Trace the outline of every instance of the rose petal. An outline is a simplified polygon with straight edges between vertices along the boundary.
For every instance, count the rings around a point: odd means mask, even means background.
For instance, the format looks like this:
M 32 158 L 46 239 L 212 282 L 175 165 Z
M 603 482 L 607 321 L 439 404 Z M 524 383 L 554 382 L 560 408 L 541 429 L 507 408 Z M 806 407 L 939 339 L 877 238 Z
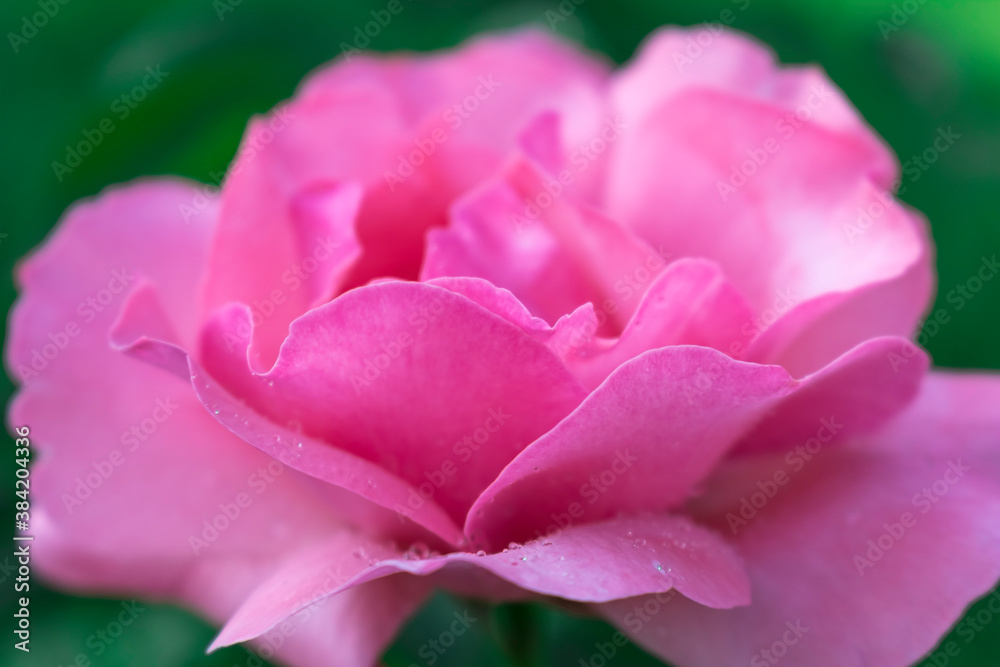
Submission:
M 588 389 L 594 388 L 623 363 L 647 351 L 672 345 L 695 345 L 714 348 L 726 353 L 748 341 L 745 330 L 754 315 L 745 300 L 726 279 L 716 263 L 705 260 L 685 258 L 673 262 L 659 275 L 655 276 L 621 335 L 616 340 L 600 339 L 576 346 L 568 362 L 570 369 Z M 623 301 L 629 301 L 633 293 L 643 288 L 633 282 L 624 284 L 619 292 Z
M 514 293 L 532 313 L 552 322 L 590 301 L 613 330 L 620 331 L 633 313 L 650 280 L 665 267 L 665 258 L 619 225 L 572 198 L 558 177 L 547 175 L 523 156 L 516 156 L 498 179 L 455 204 L 449 229 L 432 231 L 428 237 L 427 253 L 421 275 L 422 281 L 451 276 L 477 276 Z M 620 297 L 628 291 L 629 299 Z
M 927 360 L 917 352 L 908 372 L 893 373 L 887 353 L 907 343 L 897 339 L 878 339 L 858 347 L 818 373 L 801 380 L 793 380 L 783 368 L 739 362 L 708 348 L 677 346 L 648 352 L 622 365 L 568 417 L 518 455 L 476 501 L 466 520 L 465 534 L 475 543 L 496 544 L 546 530 L 575 505 L 579 519 L 596 520 L 620 512 L 661 510 L 680 504 L 738 442 L 746 442 L 749 450 L 801 444 L 818 433 L 827 442 L 873 429 L 902 409 L 914 394 Z M 884 394 L 876 400 L 858 385 L 869 385 Z M 762 440 L 746 439 L 755 431 Z
M 664 593 L 672 589 L 702 604 L 726 608 L 748 603 L 747 584 L 740 563 L 718 538 L 682 517 L 644 516 L 571 527 L 544 540 L 534 541 L 503 552 L 480 556 L 462 552 L 408 561 L 390 548 L 366 542 L 360 548 L 361 556 L 355 556 L 341 538 L 304 551 L 258 588 L 230 620 L 212 645 L 212 649 L 253 638 L 310 604 L 363 583 L 404 572 L 424 576 L 443 570 L 445 580 L 451 571 L 462 572 L 474 567 L 533 592 L 579 601 L 603 601 L 645 593 Z
M 913 664 L 929 651 L 976 597 L 989 591 L 1000 577 L 1000 415 L 1000 377 L 934 374 L 928 378 L 921 396 L 905 414 L 858 447 L 832 449 L 797 471 L 780 457 L 734 462 L 713 481 L 698 515 L 727 531 L 727 514 L 739 515 L 741 498 L 760 490 L 756 483 L 771 481 L 776 470 L 785 470 L 790 480 L 730 539 L 748 564 L 753 588 L 753 605 L 743 609 L 713 610 L 678 599 L 646 622 L 631 614 L 634 603 L 616 602 L 596 608 L 647 649 L 678 664 L 709 667 L 767 660 L 762 651 L 780 643 L 782 665 L 818 667 Z
M 432 498 L 456 521 L 461 523 L 470 504 L 516 454 L 574 409 L 586 394 L 557 357 L 534 337 L 462 296 L 436 286 L 418 283 L 386 282 L 351 291 L 295 321 L 274 368 L 264 375 L 252 374 L 238 346 L 227 352 L 229 324 L 210 330 L 203 348 L 206 370 L 252 408 L 277 424 L 299 423 L 304 434 L 372 462 L 422 490 L 421 497 Z
M 897 175 L 898 167 L 889 148 L 877 138 L 847 98 L 817 66 L 779 66 L 771 49 L 748 36 L 716 23 L 689 28 L 666 27 L 654 32 L 646 38 L 634 57 L 614 75 L 613 94 L 616 106 L 629 123 L 639 123 L 670 97 L 695 88 L 718 91 L 734 97 L 769 103 L 782 110 L 794 112 L 805 106 L 809 112 L 801 115 L 809 121 L 829 130 L 855 138 L 867 144 L 877 181 L 885 190 Z M 822 104 L 816 103 L 818 93 L 822 95 Z
M 771 105 L 708 89 L 686 88 L 668 97 L 617 143 L 610 174 L 606 209 L 611 217 L 626 224 L 655 247 L 678 256 L 704 257 L 717 261 L 760 318 L 759 332 L 792 307 L 835 294 L 845 303 L 838 319 L 810 329 L 800 321 L 794 328 L 803 349 L 788 357 L 789 368 L 797 377 L 816 370 L 855 345 L 877 335 L 909 335 L 929 302 L 931 284 L 926 235 L 919 221 L 892 204 L 882 182 L 871 180 L 879 170 L 862 135 L 836 133 L 818 124 L 788 121 L 788 113 Z M 858 242 L 846 228 L 857 223 L 863 209 L 877 205 L 883 210 L 869 230 L 880 242 Z M 785 363 L 785 357 L 770 355 L 751 359 Z M 783 346 L 793 346 L 795 341 L 782 340 Z

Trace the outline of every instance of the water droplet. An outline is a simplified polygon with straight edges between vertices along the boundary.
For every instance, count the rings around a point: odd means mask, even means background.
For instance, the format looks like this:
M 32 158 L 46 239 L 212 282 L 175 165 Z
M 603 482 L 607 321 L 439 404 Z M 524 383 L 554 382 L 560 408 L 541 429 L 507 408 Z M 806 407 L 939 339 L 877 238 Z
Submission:
M 653 561 L 653 565 L 655 569 L 659 572 L 664 573 L 664 569 L 662 565 L 659 561 Z
M 516 550 L 522 548 L 522 545 L 516 542 L 510 542 L 508 546 L 509 551 L 510 550 Z
M 428 546 L 420 541 L 412 544 L 404 555 L 404 560 L 420 560 L 428 558 L 430 556 L 431 552 Z
M 483 557 L 487 555 L 485 551 L 481 550 L 478 550 L 475 555 L 478 557 Z

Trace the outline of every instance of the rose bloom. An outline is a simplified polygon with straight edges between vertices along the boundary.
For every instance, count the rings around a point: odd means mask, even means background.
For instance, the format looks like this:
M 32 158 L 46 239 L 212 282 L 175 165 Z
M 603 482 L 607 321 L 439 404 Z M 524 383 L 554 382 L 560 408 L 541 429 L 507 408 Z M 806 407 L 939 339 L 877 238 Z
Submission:
M 174 178 L 141 179 L 72 206 L 48 240 L 18 268 L 21 293 L 10 320 L 7 365 L 22 384 L 8 415 L 10 425 L 29 425 L 40 455 L 32 472 L 34 562 L 49 582 L 70 590 L 169 601 L 193 609 L 222 628 L 212 648 L 252 640 L 259 655 L 287 665 L 374 665 L 405 620 L 437 589 L 493 601 L 544 599 L 615 624 L 614 646 L 629 640 L 682 667 L 734 665 L 895 666 L 917 661 L 1000 576 L 1000 380 L 994 375 L 930 371 L 926 354 L 910 341 L 933 299 L 933 252 L 925 220 L 893 199 L 900 165 L 837 88 L 815 67 L 778 67 L 768 49 L 731 33 L 666 29 L 653 34 L 621 70 L 537 31 L 485 36 L 445 53 L 379 56 L 353 53 L 311 75 L 291 101 L 252 123 L 219 191 Z

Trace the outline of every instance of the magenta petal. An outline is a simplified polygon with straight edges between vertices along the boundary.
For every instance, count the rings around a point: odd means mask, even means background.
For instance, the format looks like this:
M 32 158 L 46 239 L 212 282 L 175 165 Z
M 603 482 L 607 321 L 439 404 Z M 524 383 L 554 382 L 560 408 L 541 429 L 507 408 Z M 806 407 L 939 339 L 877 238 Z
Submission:
M 568 417 L 521 453 L 479 497 L 467 517 L 465 533 L 476 544 L 496 545 L 546 532 L 575 506 L 575 519 L 592 521 L 625 512 L 662 509 L 680 503 L 723 456 L 732 444 L 798 384 L 781 367 L 745 364 L 708 348 L 677 346 L 648 352 L 622 365 Z
M 756 453 L 801 445 L 812 439 L 824 444 L 834 441 L 842 443 L 857 435 L 872 431 L 905 408 L 918 393 L 929 364 L 928 356 L 912 343 L 902 338 L 877 338 L 862 343 L 820 370 L 802 379 L 798 390 L 780 402 L 752 431 L 745 435 L 734 451 L 740 453 Z
M 277 623 L 313 603 L 370 582 L 402 573 L 424 576 L 443 570 L 442 575 L 465 572 L 474 567 L 535 593 L 584 602 L 599 602 L 648 593 L 664 593 L 675 588 L 680 594 L 709 607 L 728 608 L 749 603 L 748 583 L 738 558 L 717 536 L 682 517 L 648 515 L 570 527 L 549 537 L 485 556 L 462 552 L 413 560 L 404 559 L 397 550 L 353 538 L 340 537 L 302 552 L 256 590 L 232 617 L 211 647 L 216 648 L 256 637 Z
M 578 350 L 588 348 L 598 327 L 593 306 L 588 303 L 579 307 L 571 313 L 560 317 L 552 327 L 541 319 L 533 316 L 510 291 L 497 287 L 483 279 L 462 277 L 447 277 L 428 280 L 427 284 L 435 285 L 464 296 L 493 313 L 516 325 L 543 343 L 558 356 L 565 361 Z
M 281 176 L 283 165 L 273 147 L 248 158 L 238 158 L 232 175 L 223 188 L 219 225 L 214 238 L 203 296 L 205 314 L 209 315 L 228 302 L 239 301 L 253 308 L 258 323 L 252 347 L 263 368 L 272 365 L 291 321 L 338 291 L 352 264 L 360 253 L 354 226 L 361 198 L 361 189 L 356 185 L 315 184 L 303 190 Z M 250 128 L 247 144 L 252 145 L 262 131 L 274 133 L 261 122 Z
M 558 176 L 546 174 L 530 160 L 518 154 L 495 182 L 483 187 L 458 202 L 452 209 L 451 226 L 446 230 L 434 230 L 429 236 L 422 280 L 451 276 L 477 276 L 514 293 L 534 314 L 552 322 L 590 301 L 600 313 L 602 323 L 610 321 L 612 330 L 621 330 L 635 309 L 650 280 L 665 267 L 665 258 L 629 231 L 583 203 L 574 200 Z
M 676 346 L 645 353 L 621 366 L 571 415 L 519 455 L 477 500 L 466 520 L 465 534 L 487 543 L 520 537 L 551 524 L 573 503 L 589 521 L 620 511 L 654 510 L 674 506 L 691 494 L 694 486 L 730 451 L 754 452 L 806 443 L 812 437 L 825 444 L 835 439 L 838 444 L 878 427 L 912 401 L 927 365 L 926 356 L 904 339 L 875 339 L 859 346 L 814 375 L 795 381 L 783 368 L 739 362 L 707 348 Z M 907 363 L 894 368 L 891 362 L 898 351 L 906 349 Z
M 670 603 L 644 624 L 632 612 L 635 605 L 617 601 L 597 608 L 642 645 L 667 660 L 693 667 L 767 662 L 761 652 L 787 636 L 793 641 L 780 663 L 792 667 L 910 666 L 928 652 L 975 598 L 989 591 L 1000 577 L 1000 411 L 1000 376 L 931 374 L 911 408 L 857 447 L 830 449 L 797 470 L 780 456 L 744 460 L 724 466 L 695 510 L 728 534 L 748 566 L 754 603 L 745 609 L 713 610 L 680 599 Z M 757 483 L 772 480 L 776 470 L 784 470 L 791 478 L 745 525 L 728 517 L 741 515 L 741 499 L 761 490 Z
M 524 330 L 458 294 L 429 284 L 389 281 L 354 290 L 294 321 L 275 367 L 264 375 L 252 374 L 236 348 L 226 352 L 228 324 L 220 320 L 205 349 L 206 369 L 235 395 L 277 424 L 298 423 L 304 434 L 371 462 L 420 489 L 422 498 L 433 498 L 457 523 L 462 521 L 470 504 L 516 454 L 577 407 L 585 393 L 553 352 Z M 420 505 L 420 497 L 406 506 Z
M 753 312 L 740 294 L 726 279 L 717 264 L 707 260 L 684 258 L 673 262 L 661 273 L 653 279 L 620 337 L 612 341 L 602 340 L 578 347 L 570 358 L 569 367 L 588 389 L 596 387 L 621 364 L 648 350 L 674 345 L 695 345 L 714 348 L 730 355 L 750 339 L 745 331 L 753 319 Z M 625 301 L 642 288 L 633 279 L 633 283 L 622 283 L 617 291 Z
M 461 530 L 433 499 L 423 499 L 414 487 L 373 463 L 292 429 L 275 424 L 237 400 L 192 361 L 191 366 L 191 380 L 204 407 L 224 426 L 245 441 L 293 469 L 356 494 L 380 506 L 398 512 L 401 523 L 404 517 L 427 529 L 453 547 L 464 541 Z M 421 500 L 417 507 L 410 506 L 414 498 Z

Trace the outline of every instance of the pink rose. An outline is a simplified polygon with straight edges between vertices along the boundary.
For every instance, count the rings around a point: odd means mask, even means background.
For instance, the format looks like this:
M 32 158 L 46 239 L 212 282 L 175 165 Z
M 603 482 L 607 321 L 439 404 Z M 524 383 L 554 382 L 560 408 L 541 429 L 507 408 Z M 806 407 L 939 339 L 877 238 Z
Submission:
M 67 588 L 174 601 L 223 626 L 213 647 L 254 639 L 260 654 L 293 665 L 370 665 L 434 587 L 496 600 L 550 596 L 582 604 L 653 653 L 681 665 L 907 665 L 930 649 L 969 603 L 1000 579 L 1000 381 L 997 376 L 929 372 L 927 355 L 908 341 L 932 300 L 932 250 L 924 220 L 891 197 L 899 165 L 838 89 L 816 68 L 777 68 L 768 50 L 742 37 L 718 33 L 695 59 L 684 47 L 696 32 L 668 29 L 653 35 L 623 70 L 533 31 L 479 38 L 450 53 L 352 57 L 315 72 L 286 106 L 253 121 L 220 192 L 176 179 L 145 179 L 74 206 L 47 242 L 19 268 L 22 293 L 11 318 L 7 365 L 23 385 L 8 415 L 11 425 L 28 425 L 41 456 L 32 473 L 34 562 L 49 580 Z

